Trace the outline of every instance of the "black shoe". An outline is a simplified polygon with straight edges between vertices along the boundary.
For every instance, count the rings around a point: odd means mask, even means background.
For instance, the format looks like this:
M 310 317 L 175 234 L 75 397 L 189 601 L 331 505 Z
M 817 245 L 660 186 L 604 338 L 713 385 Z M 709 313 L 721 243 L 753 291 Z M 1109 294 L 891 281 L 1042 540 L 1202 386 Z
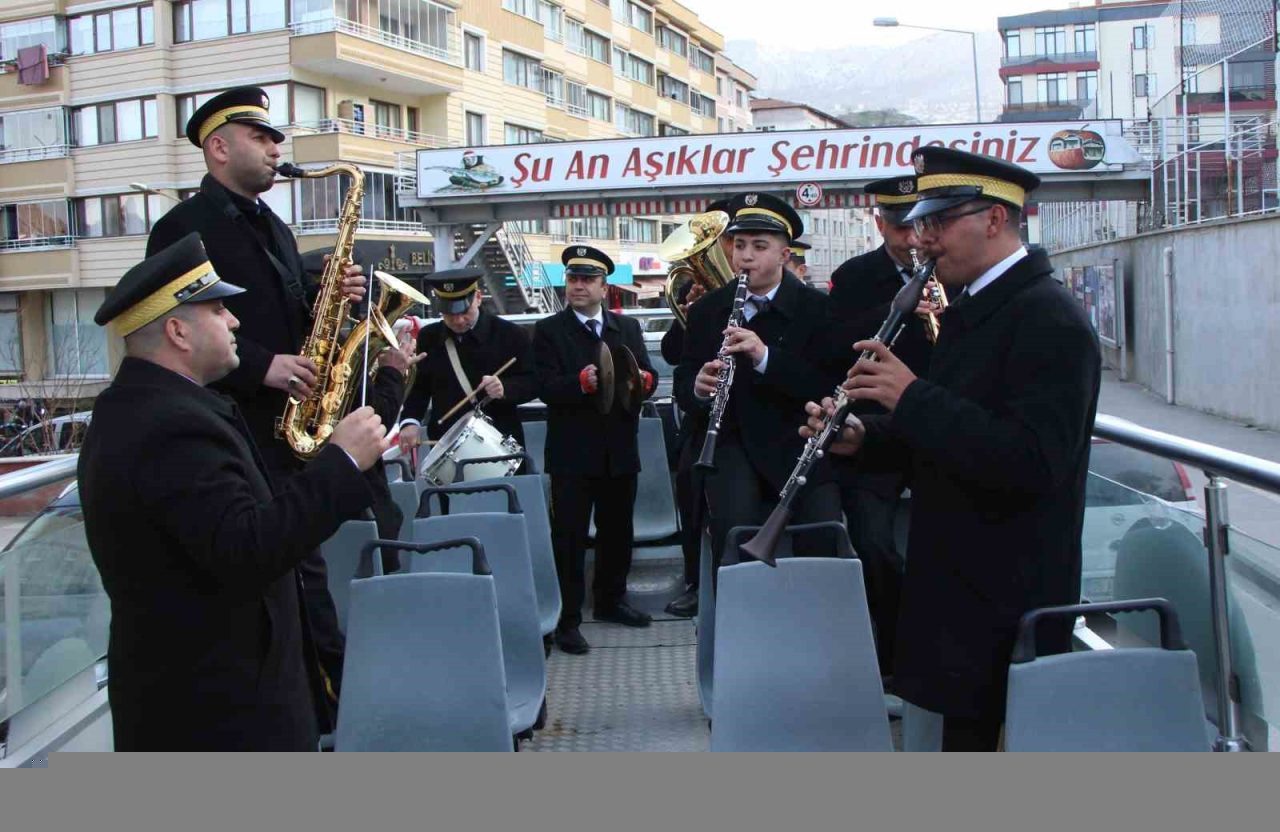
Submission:
M 625 626 L 641 628 L 649 626 L 652 620 L 650 616 L 633 608 L 624 602 L 619 602 L 611 607 L 596 609 L 594 613 L 594 618 L 599 621 L 604 621 L 621 624 Z
M 668 614 L 683 618 L 690 618 L 696 616 L 698 612 L 699 598 L 698 589 L 694 587 L 687 590 L 668 604 L 664 609 Z
M 590 646 L 576 626 L 569 629 L 557 630 L 555 634 L 555 641 L 562 651 L 570 654 L 581 655 L 589 652 Z

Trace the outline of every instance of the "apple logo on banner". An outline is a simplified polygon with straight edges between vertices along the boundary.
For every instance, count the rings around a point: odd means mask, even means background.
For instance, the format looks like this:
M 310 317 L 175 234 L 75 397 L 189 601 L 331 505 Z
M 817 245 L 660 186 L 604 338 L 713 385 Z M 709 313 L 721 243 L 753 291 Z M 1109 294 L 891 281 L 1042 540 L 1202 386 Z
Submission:
M 1094 167 L 1104 160 L 1106 146 L 1102 136 L 1095 131 L 1082 129 L 1059 130 L 1050 140 L 1048 153 L 1050 160 L 1058 167 L 1067 170 L 1086 170 Z

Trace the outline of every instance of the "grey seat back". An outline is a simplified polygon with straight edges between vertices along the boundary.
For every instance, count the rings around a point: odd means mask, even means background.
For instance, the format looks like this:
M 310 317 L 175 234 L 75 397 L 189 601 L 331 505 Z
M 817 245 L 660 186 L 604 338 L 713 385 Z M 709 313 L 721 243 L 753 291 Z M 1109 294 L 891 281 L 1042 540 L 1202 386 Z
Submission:
M 712 751 L 892 751 L 893 747 L 859 560 L 831 558 L 786 558 L 772 568 L 762 563 L 745 563 L 722 567 L 719 574 L 714 671 L 714 716 L 711 741 Z
M 398 480 L 389 483 L 390 493 L 393 501 L 402 513 L 402 524 L 398 534 L 401 539 L 408 539 L 417 509 L 420 493 L 418 483 L 412 480 L 408 481 Z
M 553 632 L 560 616 L 562 602 L 551 536 L 550 521 L 542 475 L 528 474 L 485 480 L 472 481 L 469 485 L 493 485 L 506 484 L 515 489 L 525 521 L 541 631 L 544 636 Z M 448 500 L 448 513 L 499 512 L 506 510 L 506 500 L 502 494 L 495 492 L 451 494 Z
M 412 539 L 426 543 L 462 537 L 475 537 L 481 542 L 492 570 L 496 588 L 507 689 L 511 735 L 526 730 L 534 725 L 546 691 L 546 667 L 524 519 L 520 514 L 496 513 L 474 513 L 414 519 Z M 409 557 L 408 572 L 467 572 L 472 568 L 468 556 L 461 550 L 439 554 L 423 555 L 402 553 L 402 558 Z
M 1210 751 L 1210 743 L 1205 731 L 1201 688 L 1194 654 L 1182 644 L 1173 607 L 1164 599 L 1145 599 L 1134 601 L 1035 610 L 1024 616 L 1009 675 L 1004 747 L 1010 751 Z M 1088 612 L 1125 612 L 1148 609 L 1160 612 L 1162 646 L 1079 652 L 1035 657 L 1034 628 L 1037 621 L 1052 617 L 1076 616 Z
M 421 573 L 380 576 L 356 581 L 352 587 L 341 707 L 334 739 L 336 751 L 512 751 L 495 584 L 492 575 Z
M 695 623 L 697 635 L 696 660 L 700 700 L 706 716 L 712 719 L 714 650 L 716 629 L 716 606 L 714 562 L 709 531 L 703 531 L 699 569 L 699 605 Z M 845 528 L 838 522 L 790 525 L 780 537 L 775 557 L 780 559 L 792 557 L 795 533 L 820 529 L 829 529 L 835 534 L 836 546 L 833 556 L 852 559 L 855 555 Z M 732 564 L 738 561 L 737 547 L 751 539 L 761 527 L 755 526 L 733 527 L 727 535 L 721 563 Z
M 524 448 L 531 458 L 537 462 L 539 470 L 546 471 L 545 456 L 547 422 L 543 421 L 527 421 L 522 423 L 522 427 L 525 439 Z
M 370 520 L 352 520 L 344 522 L 332 536 L 321 545 L 320 550 L 326 566 L 328 587 L 336 608 L 339 628 L 346 632 L 351 581 L 359 574 L 372 574 L 371 568 L 361 572 L 361 549 L 367 542 L 378 538 L 376 523 Z
M 638 446 L 641 468 L 637 481 L 637 490 L 633 518 L 633 538 L 636 543 L 664 540 L 679 531 L 679 519 L 675 504 L 671 473 L 669 467 L 662 420 L 656 417 L 643 417 L 639 420 Z M 593 539 L 596 534 L 595 517 L 593 511 L 589 533 Z

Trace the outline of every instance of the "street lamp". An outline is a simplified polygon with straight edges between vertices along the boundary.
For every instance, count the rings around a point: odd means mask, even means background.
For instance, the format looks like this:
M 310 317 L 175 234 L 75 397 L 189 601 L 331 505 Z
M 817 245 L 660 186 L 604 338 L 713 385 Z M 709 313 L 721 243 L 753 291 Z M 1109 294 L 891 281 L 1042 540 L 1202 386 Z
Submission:
M 963 30 L 906 24 L 902 24 L 894 17 L 878 17 L 873 20 L 873 25 L 877 27 L 894 27 L 909 28 L 963 34 L 971 36 L 975 91 L 975 110 L 978 122 L 982 122 L 979 89 L 978 64 L 976 46 L 976 31 Z
M 140 182 L 133 182 L 128 184 L 131 189 L 147 195 L 155 195 L 167 198 L 181 204 L 182 200 L 171 194 L 156 190 Z

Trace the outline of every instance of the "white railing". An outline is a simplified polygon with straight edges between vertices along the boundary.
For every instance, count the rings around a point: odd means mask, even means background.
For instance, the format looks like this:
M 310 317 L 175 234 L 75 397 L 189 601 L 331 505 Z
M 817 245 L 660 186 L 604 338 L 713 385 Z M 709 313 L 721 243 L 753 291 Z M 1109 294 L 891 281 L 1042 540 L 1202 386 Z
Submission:
M 12 148 L 0 149 L 0 164 L 41 160 L 65 157 L 69 155 L 70 145 L 65 144 L 46 146 L 22 148 Z
M 455 65 L 461 65 L 461 30 L 453 11 L 449 10 L 450 22 L 438 33 L 444 36 L 444 45 L 410 39 L 398 34 L 336 16 L 316 20 L 296 21 L 289 25 L 294 36 L 340 32 Z
M 522 233 L 515 222 L 507 222 L 495 232 L 495 236 L 510 266 L 518 288 L 526 304 L 546 313 L 559 311 L 563 307 L 541 262 L 532 256 Z
M 77 238 L 73 235 L 59 235 L 55 236 L 0 240 L 0 251 L 48 249 L 53 248 L 65 248 L 74 246 Z
M 421 223 L 410 221 L 367 219 L 362 217 L 358 225 L 362 231 L 374 231 L 410 234 L 427 234 Z M 333 218 L 296 221 L 293 225 L 297 232 L 303 234 L 309 234 L 335 232 L 338 226 L 338 218 Z
M 412 131 L 402 128 L 385 126 L 346 119 L 323 119 L 319 121 L 298 123 L 291 125 L 294 135 L 308 135 L 341 133 L 399 142 L 433 148 L 456 146 L 456 142 L 445 137 Z

